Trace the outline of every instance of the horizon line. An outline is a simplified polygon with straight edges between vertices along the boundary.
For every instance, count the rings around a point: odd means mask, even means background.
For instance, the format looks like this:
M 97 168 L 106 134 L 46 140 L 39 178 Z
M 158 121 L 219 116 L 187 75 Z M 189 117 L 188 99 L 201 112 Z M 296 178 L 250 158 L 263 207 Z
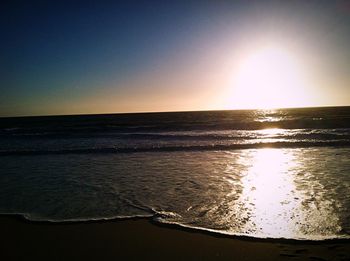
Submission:
M 262 111 L 275 110 L 296 109 L 300 109 L 323 108 L 329 108 L 346 107 L 350 107 L 350 105 L 324 105 L 322 106 L 314 106 L 292 107 L 269 108 L 259 108 L 225 109 L 212 109 L 204 110 L 206 109 L 200 110 L 184 110 L 162 111 L 147 111 L 125 112 L 113 112 L 91 113 L 87 113 L 65 114 L 57 114 L 35 115 L 30 115 L 8 116 L 0 116 L 0 119 L 13 118 L 19 118 L 42 117 L 54 117 L 77 116 L 86 116 L 109 115 L 114 115 L 137 114 L 153 114 L 170 113 L 203 112 L 209 112 L 232 111 L 251 111 L 258 110 Z

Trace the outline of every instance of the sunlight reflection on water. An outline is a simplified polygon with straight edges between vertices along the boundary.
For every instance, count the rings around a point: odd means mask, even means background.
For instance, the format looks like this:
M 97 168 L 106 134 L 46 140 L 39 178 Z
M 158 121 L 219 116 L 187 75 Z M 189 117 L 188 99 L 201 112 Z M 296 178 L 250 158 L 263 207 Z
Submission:
M 315 173 L 310 174 L 305 171 L 302 155 L 299 150 L 290 150 L 267 148 L 262 149 L 250 150 L 245 157 L 239 157 L 239 163 L 247 167 L 241 179 L 242 192 L 237 202 L 233 202 L 234 205 L 244 211 L 245 221 L 241 231 L 242 232 L 259 236 L 266 237 L 304 238 L 306 234 L 309 238 L 321 239 L 339 232 L 340 227 L 338 218 L 332 203 L 325 194 L 317 191 L 317 180 L 313 177 L 305 179 L 306 176 L 313 176 Z
M 291 175 L 288 170 L 297 164 L 292 155 L 281 150 L 271 149 L 262 149 L 256 151 L 254 155 L 249 159 L 252 163 L 248 169 L 246 176 L 242 179 L 243 187 L 244 187 L 241 198 L 248 206 L 251 218 L 251 222 L 247 223 L 247 230 L 258 230 L 255 232 L 266 234 L 272 234 L 278 236 L 288 236 L 295 233 L 293 224 L 290 224 L 297 207 L 295 200 L 293 200 L 295 189 Z
M 286 115 L 280 110 L 274 109 L 266 109 L 264 110 L 258 110 L 254 111 L 255 117 L 255 121 L 260 122 L 278 122 L 286 119 Z

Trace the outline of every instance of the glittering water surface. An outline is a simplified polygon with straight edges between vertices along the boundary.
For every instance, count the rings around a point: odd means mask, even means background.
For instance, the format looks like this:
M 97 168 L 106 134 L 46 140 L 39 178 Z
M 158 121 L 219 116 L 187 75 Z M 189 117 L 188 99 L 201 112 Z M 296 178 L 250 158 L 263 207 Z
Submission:
M 241 164 L 247 167 L 240 182 L 243 189 L 237 204 L 242 206 L 241 213 L 245 213 L 246 219 L 241 231 L 231 230 L 235 232 L 251 233 L 260 236 L 296 238 L 316 238 L 331 237 L 342 232 L 341 218 L 337 207 L 349 207 L 349 198 L 342 198 L 341 193 L 345 193 L 349 188 L 349 179 L 334 181 L 337 177 L 336 171 L 349 171 L 349 160 L 346 166 L 340 166 L 334 161 L 330 163 L 332 151 L 311 150 L 261 149 L 245 152 Z M 329 162 L 325 169 L 324 162 L 312 163 L 315 159 Z
M 22 214 L 30 220 L 71 221 L 141 216 L 150 217 L 159 222 L 173 223 L 197 229 L 204 229 L 220 233 L 261 237 L 321 240 L 329 238 L 350 238 L 350 108 L 331 108 L 327 109 L 303 109 L 266 111 L 206 112 L 124 115 L 79 116 L 10 119 L 0 119 L 0 213 Z
M 263 148 L 231 151 L 144 153 L 109 155 L 62 155 L 36 156 L 35 162 L 30 156 L 0 158 L 1 165 L 6 171 L 6 175 L 1 174 L 0 211 L 4 213 L 26 213 L 30 219 L 41 220 L 84 220 L 131 216 L 154 216 L 158 221 L 174 223 L 231 234 L 241 234 L 259 237 L 280 237 L 302 239 L 319 239 L 339 237 L 348 237 L 350 230 L 349 218 L 350 206 L 349 190 L 350 186 L 350 164 L 348 148 L 282 149 Z

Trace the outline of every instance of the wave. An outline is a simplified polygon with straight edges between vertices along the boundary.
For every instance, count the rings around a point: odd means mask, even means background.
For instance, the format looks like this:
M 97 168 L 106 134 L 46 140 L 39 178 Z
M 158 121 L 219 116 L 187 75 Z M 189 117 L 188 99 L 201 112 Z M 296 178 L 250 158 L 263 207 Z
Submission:
M 214 236 L 219 236 L 252 240 L 281 240 L 293 242 L 294 241 L 317 242 L 349 242 L 350 236 L 345 234 L 328 236 L 309 236 L 292 238 L 286 237 L 270 237 L 262 235 L 236 233 L 213 229 L 192 225 L 184 224 L 180 222 L 168 221 L 166 217 L 173 217 L 176 213 L 154 210 L 154 214 L 146 215 L 117 215 L 108 217 L 88 218 L 55 219 L 36 217 L 28 213 L 0 213 L 0 217 L 9 217 L 18 218 L 26 222 L 57 224 L 87 223 L 104 222 L 119 221 L 128 220 L 145 219 L 156 225 L 193 232 L 194 231 Z
M 72 154 L 108 154 L 127 153 L 150 152 L 174 152 L 197 151 L 219 151 L 228 150 L 264 148 L 298 148 L 321 147 L 350 147 L 350 140 L 340 140 L 322 141 L 316 140 L 318 141 L 287 141 L 265 142 L 242 144 L 223 144 L 201 145 L 177 146 L 169 146 L 139 147 L 124 147 L 120 148 L 112 147 L 90 148 L 63 149 L 53 150 L 0 150 L 0 156 L 9 156 L 32 155 L 49 155 Z
M 27 141 L 31 140 L 35 141 L 40 140 L 64 140 L 77 141 L 85 139 L 93 140 L 110 139 L 111 142 L 130 140 L 137 141 L 147 141 L 151 143 L 159 141 L 164 142 L 181 142 L 188 141 L 192 142 L 213 141 L 236 141 L 260 139 L 280 139 L 296 141 L 301 140 L 318 140 L 322 141 L 343 140 L 350 140 L 350 128 L 330 129 L 283 129 L 273 128 L 275 129 L 251 130 L 232 130 L 210 131 L 191 131 L 151 132 L 123 132 L 109 133 L 101 132 L 88 134 L 79 132 L 59 133 L 34 132 L 28 133 L 20 133 L 8 135 L 0 134 L 0 142 L 6 142 L 10 140 L 21 141 Z
M 131 219 L 146 218 L 150 218 L 154 216 L 153 214 L 147 215 L 118 215 L 107 217 L 95 217 L 80 218 L 54 219 L 31 214 L 27 213 L 0 213 L 0 217 L 3 216 L 16 217 L 26 221 L 33 222 L 50 223 L 54 224 L 63 223 L 71 223 L 92 222 L 108 221 L 119 220 Z

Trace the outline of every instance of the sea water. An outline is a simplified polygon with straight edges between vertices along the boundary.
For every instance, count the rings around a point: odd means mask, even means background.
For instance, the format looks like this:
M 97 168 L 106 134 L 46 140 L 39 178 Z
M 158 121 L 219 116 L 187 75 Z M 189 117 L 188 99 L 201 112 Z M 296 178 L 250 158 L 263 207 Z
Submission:
M 225 234 L 267 238 L 283 238 L 319 240 L 333 238 L 350 238 L 350 107 L 328 108 L 193 112 L 101 115 L 0 118 L 0 214 L 20 214 L 30 220 L 61 222 L 114 219 L 133 217 L 150 217 L 156 222 L 168 223 Z

